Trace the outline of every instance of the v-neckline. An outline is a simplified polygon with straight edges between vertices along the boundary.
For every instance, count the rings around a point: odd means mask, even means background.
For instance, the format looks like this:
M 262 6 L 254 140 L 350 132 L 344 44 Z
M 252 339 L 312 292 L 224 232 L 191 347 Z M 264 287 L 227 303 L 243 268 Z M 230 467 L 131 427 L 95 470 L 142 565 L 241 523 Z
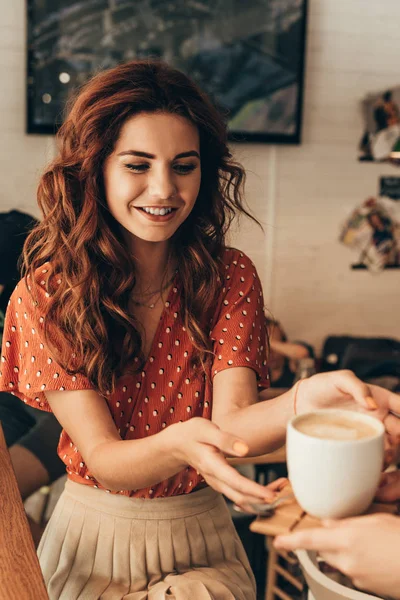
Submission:
M 172 302 L 172 294 L 175 294 L 174 289 L 178 287 L 177 283 L 178 273 L 176 273 L 172 281 L 170 289 L 168 295 L 166 299 L 163 303 L 163 308 L 150 346 L 148 354 L 145 359 L 143 370 L 146 370 L 152 356 L 155 358 L 154 354 L 155 348 L 155 344 L 159 344 L 160 332 L 165 320 L 165 316 L 169 310 L 171 306 Z

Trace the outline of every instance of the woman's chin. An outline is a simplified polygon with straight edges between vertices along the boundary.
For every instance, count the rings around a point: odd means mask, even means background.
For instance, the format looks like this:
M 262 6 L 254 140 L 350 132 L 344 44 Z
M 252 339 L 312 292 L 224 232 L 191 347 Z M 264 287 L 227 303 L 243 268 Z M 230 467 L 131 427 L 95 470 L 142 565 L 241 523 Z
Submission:
M 174 232 L 169 233 L 163 232 L 151 231 L 147 232 L 143 230 L 140 231 L 127 229 L 127 234 L 131 236 L 132 240 L 136 243 L 144 242 L 142 243 L 165 243 L 169 241 L 173 236 Z

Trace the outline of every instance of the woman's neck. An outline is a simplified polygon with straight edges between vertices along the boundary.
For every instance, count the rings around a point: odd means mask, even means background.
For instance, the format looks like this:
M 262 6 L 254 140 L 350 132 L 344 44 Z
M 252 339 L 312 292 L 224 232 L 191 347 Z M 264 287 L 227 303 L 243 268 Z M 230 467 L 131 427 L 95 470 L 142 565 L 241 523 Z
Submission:
M 137 282 L 135 288 L 138 293 L 159 289 L 167 281 L 172 277 L 176 265 L 172 259 L 168 243 L 161 243 L 143 242 L 142 240 L 140 244 L 132 244 L 131 249 L 134 258 L 136 278 Z

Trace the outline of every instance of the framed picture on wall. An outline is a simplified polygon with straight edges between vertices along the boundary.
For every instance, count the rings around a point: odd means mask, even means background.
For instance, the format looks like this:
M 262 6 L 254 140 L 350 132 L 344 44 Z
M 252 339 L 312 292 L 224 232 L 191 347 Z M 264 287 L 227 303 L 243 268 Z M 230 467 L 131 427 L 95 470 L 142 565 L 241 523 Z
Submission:
M 231 139 L 235 141 L 283 143 L 300 143 L 301 129 L 307 0 L 198 0 L 191 2 L 184 0 L 146 0 L 27 0 L 28 26 L 27 132 L 53 134 L 62 123 L 66 102 L 72 93 L 98 71 L 136 58 L 159 57 L 193 77 L 210 96 L 226 117 Z
M 359 146 L 359 160 L 362 161 L 388 162 L 399 167 L 400 163 L 400 86 L 398 85 L 377 93 L 369 94 L 362 102 L 362 108 L 364 119 L 364 131 Z

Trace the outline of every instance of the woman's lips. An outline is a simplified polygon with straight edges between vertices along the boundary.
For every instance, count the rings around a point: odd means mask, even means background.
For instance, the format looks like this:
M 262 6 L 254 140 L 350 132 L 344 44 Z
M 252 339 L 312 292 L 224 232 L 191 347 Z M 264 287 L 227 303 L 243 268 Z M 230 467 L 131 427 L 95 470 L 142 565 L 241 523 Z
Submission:
M 153 222 L 161 222 L 159 223 L 167 222 L 172 219 L 173 219 L 175 214 L 178 209 L 176 208 L 170 207 L 172 210 L 163 215 L 161 214 L 152 214 L 146 211 L 144 207 L 133 207 L 145 218 Z M 162 210 L 161 206 L 158 210 Z

